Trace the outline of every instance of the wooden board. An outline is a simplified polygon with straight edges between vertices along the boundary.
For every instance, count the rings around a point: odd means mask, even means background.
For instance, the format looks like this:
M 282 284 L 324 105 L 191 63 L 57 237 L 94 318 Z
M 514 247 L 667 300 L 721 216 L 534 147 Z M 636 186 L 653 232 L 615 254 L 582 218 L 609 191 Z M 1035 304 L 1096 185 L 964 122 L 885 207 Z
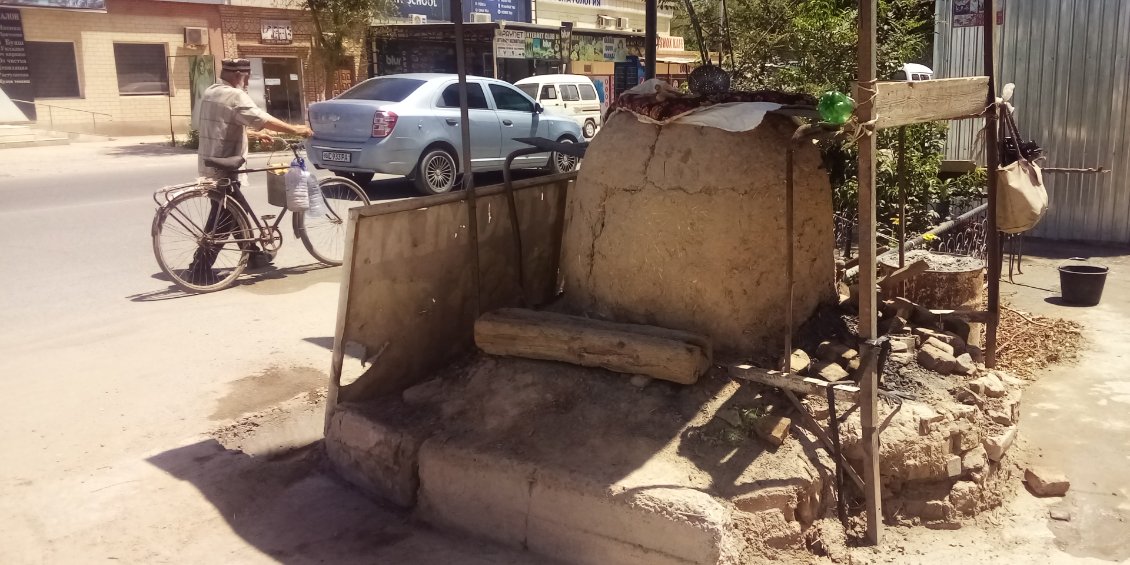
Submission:
M 816 395 L 822 398 L 827 394 L 825 390 L 831 386 L 838 401 L 855 404 L 859 401 L 859 387 L 845 384 L 831 383 L 818 379 L 802 377 L 798 375 L 787 375 L 781 372 L 742 364 L 728 366 L 727 369 L 731 377 L 808 395 Z
M 934 121 L 978 117 L 984 112 L 989 89 L 988 77 L 981 76 L 921 81 L 876 82 L 875 106 L 877 114 L 876 128 L 880 129 Z M 860 97 L 866 93 L 860 92 Z
M 630 375 L 639 374 L 683 384 L 694 384 L 709 368 L 712 354 L 710 343 L 705 337 L 686 332 L 651 326 L 615 323 L 556 313 L 513 308 L 506 308 L 484 314 L 474 325 L 475 344 L 488 354 L 565 362 L 588 367 L 598 367 Z
M 883 279 L 879 281 L 878 285 L 883 293 L 888 294 L 894 291 L 897 285 L 902 282 L 913 278 L 929 269 L 928 261 L 920 260 L 895 271 Z
M 336 393 L 339 402 L 361 401 L 401 390 L 424 379 L 473 346 L 475 287 L 469 263 L 469 235 L 464 191 L 453 193 L 378 204 L 351 211 L 351 222 L 355 223 L 339 315 L 331 385 L 338 380 L 343 362 L 353 365 L 345 373 L 355 372 L 357 360 L 342 360 L 344 348 L 363 349 L 365 358 L 380 355 L 355 382 L 342 384 Z M 556 294 L 564 195 L 574 175 L 535 178 L 514 183 L 523 239 L 527 297 L 532 304 L 542 304 Z M 507 202 L 500 186 L 477 188 L 482 288 L 478 294 L 484 311 L 520 304 Z

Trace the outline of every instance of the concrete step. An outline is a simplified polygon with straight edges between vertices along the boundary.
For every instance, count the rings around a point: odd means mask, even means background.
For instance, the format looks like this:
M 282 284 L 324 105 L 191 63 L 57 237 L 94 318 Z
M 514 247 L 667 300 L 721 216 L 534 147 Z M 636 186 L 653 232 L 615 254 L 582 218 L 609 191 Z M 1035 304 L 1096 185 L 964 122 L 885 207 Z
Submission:
M 65 145 L 70 143 L 71 138 L 65 134 L 37 129 L 28 125 L 7 125 L 0 125 L 0 149 L 13 148 Z
M 796 549 L 802 545 L 803 530 L 827 508 L 829 480 L 811 463 L 818 458 L 825 469 L 830 463 L 810 438 L 794 438 L 771 454 L 753 439 L 733 457 L 709 440 L 729 425 L 713 416 L 739 392 L 736 384 L 718 381 L 713 398 L 686 417 L 674 415 L 679 398 L 660 387 L 642 392 L 621 376 L 599 371 L 532 361 L 500 360 L 476 366 L 468 377 L 429 386 L 444 393 L 441 401 L 408 405 L 397 396 L 367 403 L 339 405 L 326 434 L 327 454 L 340 475 L 376 497 L 414 510 L 417 518 L 439 527 L 529 550 L 540 557 L 573 564 L 624 565 L 642 563 L 665 565 L 745 563 L 759 551 Z M 572 403 L 559 399 L 583 397 L 602 400 Z M 403 399 L 420 397 L 409 389 Z

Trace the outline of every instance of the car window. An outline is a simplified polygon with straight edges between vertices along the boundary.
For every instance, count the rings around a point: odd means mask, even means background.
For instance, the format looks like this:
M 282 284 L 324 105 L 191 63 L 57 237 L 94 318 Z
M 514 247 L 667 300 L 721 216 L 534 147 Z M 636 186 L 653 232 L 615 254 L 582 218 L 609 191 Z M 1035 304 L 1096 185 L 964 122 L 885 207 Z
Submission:
M 489 87 L 495 101 L 498 110 L 506 110 L 532 113 L 534 108 L 533 103 L 519 91 L 513 88 L 504 85 L 491 83 Z
M 337 99 L 349 99 L 372 100 L 395 102 L 401 102 L 418 89 L 425 81 L 414 79 L 391 77 L 381 77 L 367 80 L 353 87 L 339 95 Z
M 532 98 L 537 99 L 538 84 L 523 84 L 521 85 L 517 85 L 517 87 Z
M 564 101 L 579 101 L 580 98 L 577 86 L 567 84 L 565 85 L 561 85 L 561 99 Z
M 901 70 L 896 72 L 892 75 L 892 80 L 899 81 L 904 81 L 908 80 L 908 74 L 904 71 Z
M 490 109 L 480 83 L 467 82 L 468 109 Z M 443 92 L 437 105 L 443 107 L 459 108 L 459 85 L 456 83 L 446 87 Z
M 548 85 L 542 88 L 541 100 L 555 100 L 558 98 L 556 86 Z
M 597 94 L 594 87 L 589 84 L 579 84 L 580 93 L 582 100 L 597 100 Z

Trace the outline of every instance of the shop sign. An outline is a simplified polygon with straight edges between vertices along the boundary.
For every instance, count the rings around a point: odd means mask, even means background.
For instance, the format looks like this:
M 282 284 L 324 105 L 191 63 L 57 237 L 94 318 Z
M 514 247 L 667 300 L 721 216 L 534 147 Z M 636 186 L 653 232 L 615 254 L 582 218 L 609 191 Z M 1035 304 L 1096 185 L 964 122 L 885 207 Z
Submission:
M 495 31 L 495 54 L 496 58 L 502 58 L 521 59 L 525 58 L 526 41 L 525 32 L 518 30 L 506 30 L 500 29 Z
M 261 43 L 266 44 L 284 45 L 293 43 L 293 29 L 289 20 L 261 20 Z
M 602 0 L 557 0 L 558 2 L 585 6 L 598 7 L 602 7 Z
M 0 4 L 32 7 L 75 10 L 106 11 L 106 0 L 0 0 Z
M 530 22 L 530 0 L 468 0 L 463 3 L 464 17 L 464 22 L 472 20 L 471 13 L 489 13 L 493 22 L 503 20 L 517 22 Z
M 400 16 L 405 18 L 409 18 L 413 15 L 421 15 L 426 16 L 429 21 L 451 21 L 450 10 L 450 0 L 394 0 Z
M 31 77 L 20 10 L 0 8 L 0 123 L 34 121 L 36 117 L 34 104 L 13 102 L 13 100 L 34 101 L 34 89 Z
M 657 48 L 664 50 L 676 50 L 681 51 L 685 49 L 684 37 L 668 36 L 657 36 Z
M 525 58 L 530 59 L 557 60 L 561 59 L 561 54 L 558 50 L 557 42 L 559 41 L 558 35 L 554 33 L 538 32 L 525 32 Z

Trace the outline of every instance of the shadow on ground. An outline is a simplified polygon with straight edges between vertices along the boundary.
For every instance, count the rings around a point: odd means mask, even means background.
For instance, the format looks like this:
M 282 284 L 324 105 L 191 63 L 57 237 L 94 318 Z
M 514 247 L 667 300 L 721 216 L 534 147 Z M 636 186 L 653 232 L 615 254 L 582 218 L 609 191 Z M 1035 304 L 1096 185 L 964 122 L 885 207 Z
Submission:
M 172 146 L 167 142 L 156 142 L 154 143 L 142 143 L 115 147 L 107 151 L 105 154 L 112 157 L 153 156 L 162 156 L 184 154 L 195 154 L 196 150 L 177 146 L 177 147 Z
M 252 457 L 238 451 L 226 450 L 215 438 L 160 453 L 147 461 L 176 478 L 193 485 L 218 512 L 234 533 L 262 553 L 281 563 L 290 564 L 323 563 L 347 564 L 400 563 L 435 565 L 454 563 L 482 565 L 509 565 L 526 562 L 512 552 L 486 544 L 442 537 L 428 529 L 410 523 L 407 513 L 378 505 L 342 483 L 324 470 L 321 441 L 266 457 Z M 222 552 L 219 548 L 198 547 L 191 550 Z

